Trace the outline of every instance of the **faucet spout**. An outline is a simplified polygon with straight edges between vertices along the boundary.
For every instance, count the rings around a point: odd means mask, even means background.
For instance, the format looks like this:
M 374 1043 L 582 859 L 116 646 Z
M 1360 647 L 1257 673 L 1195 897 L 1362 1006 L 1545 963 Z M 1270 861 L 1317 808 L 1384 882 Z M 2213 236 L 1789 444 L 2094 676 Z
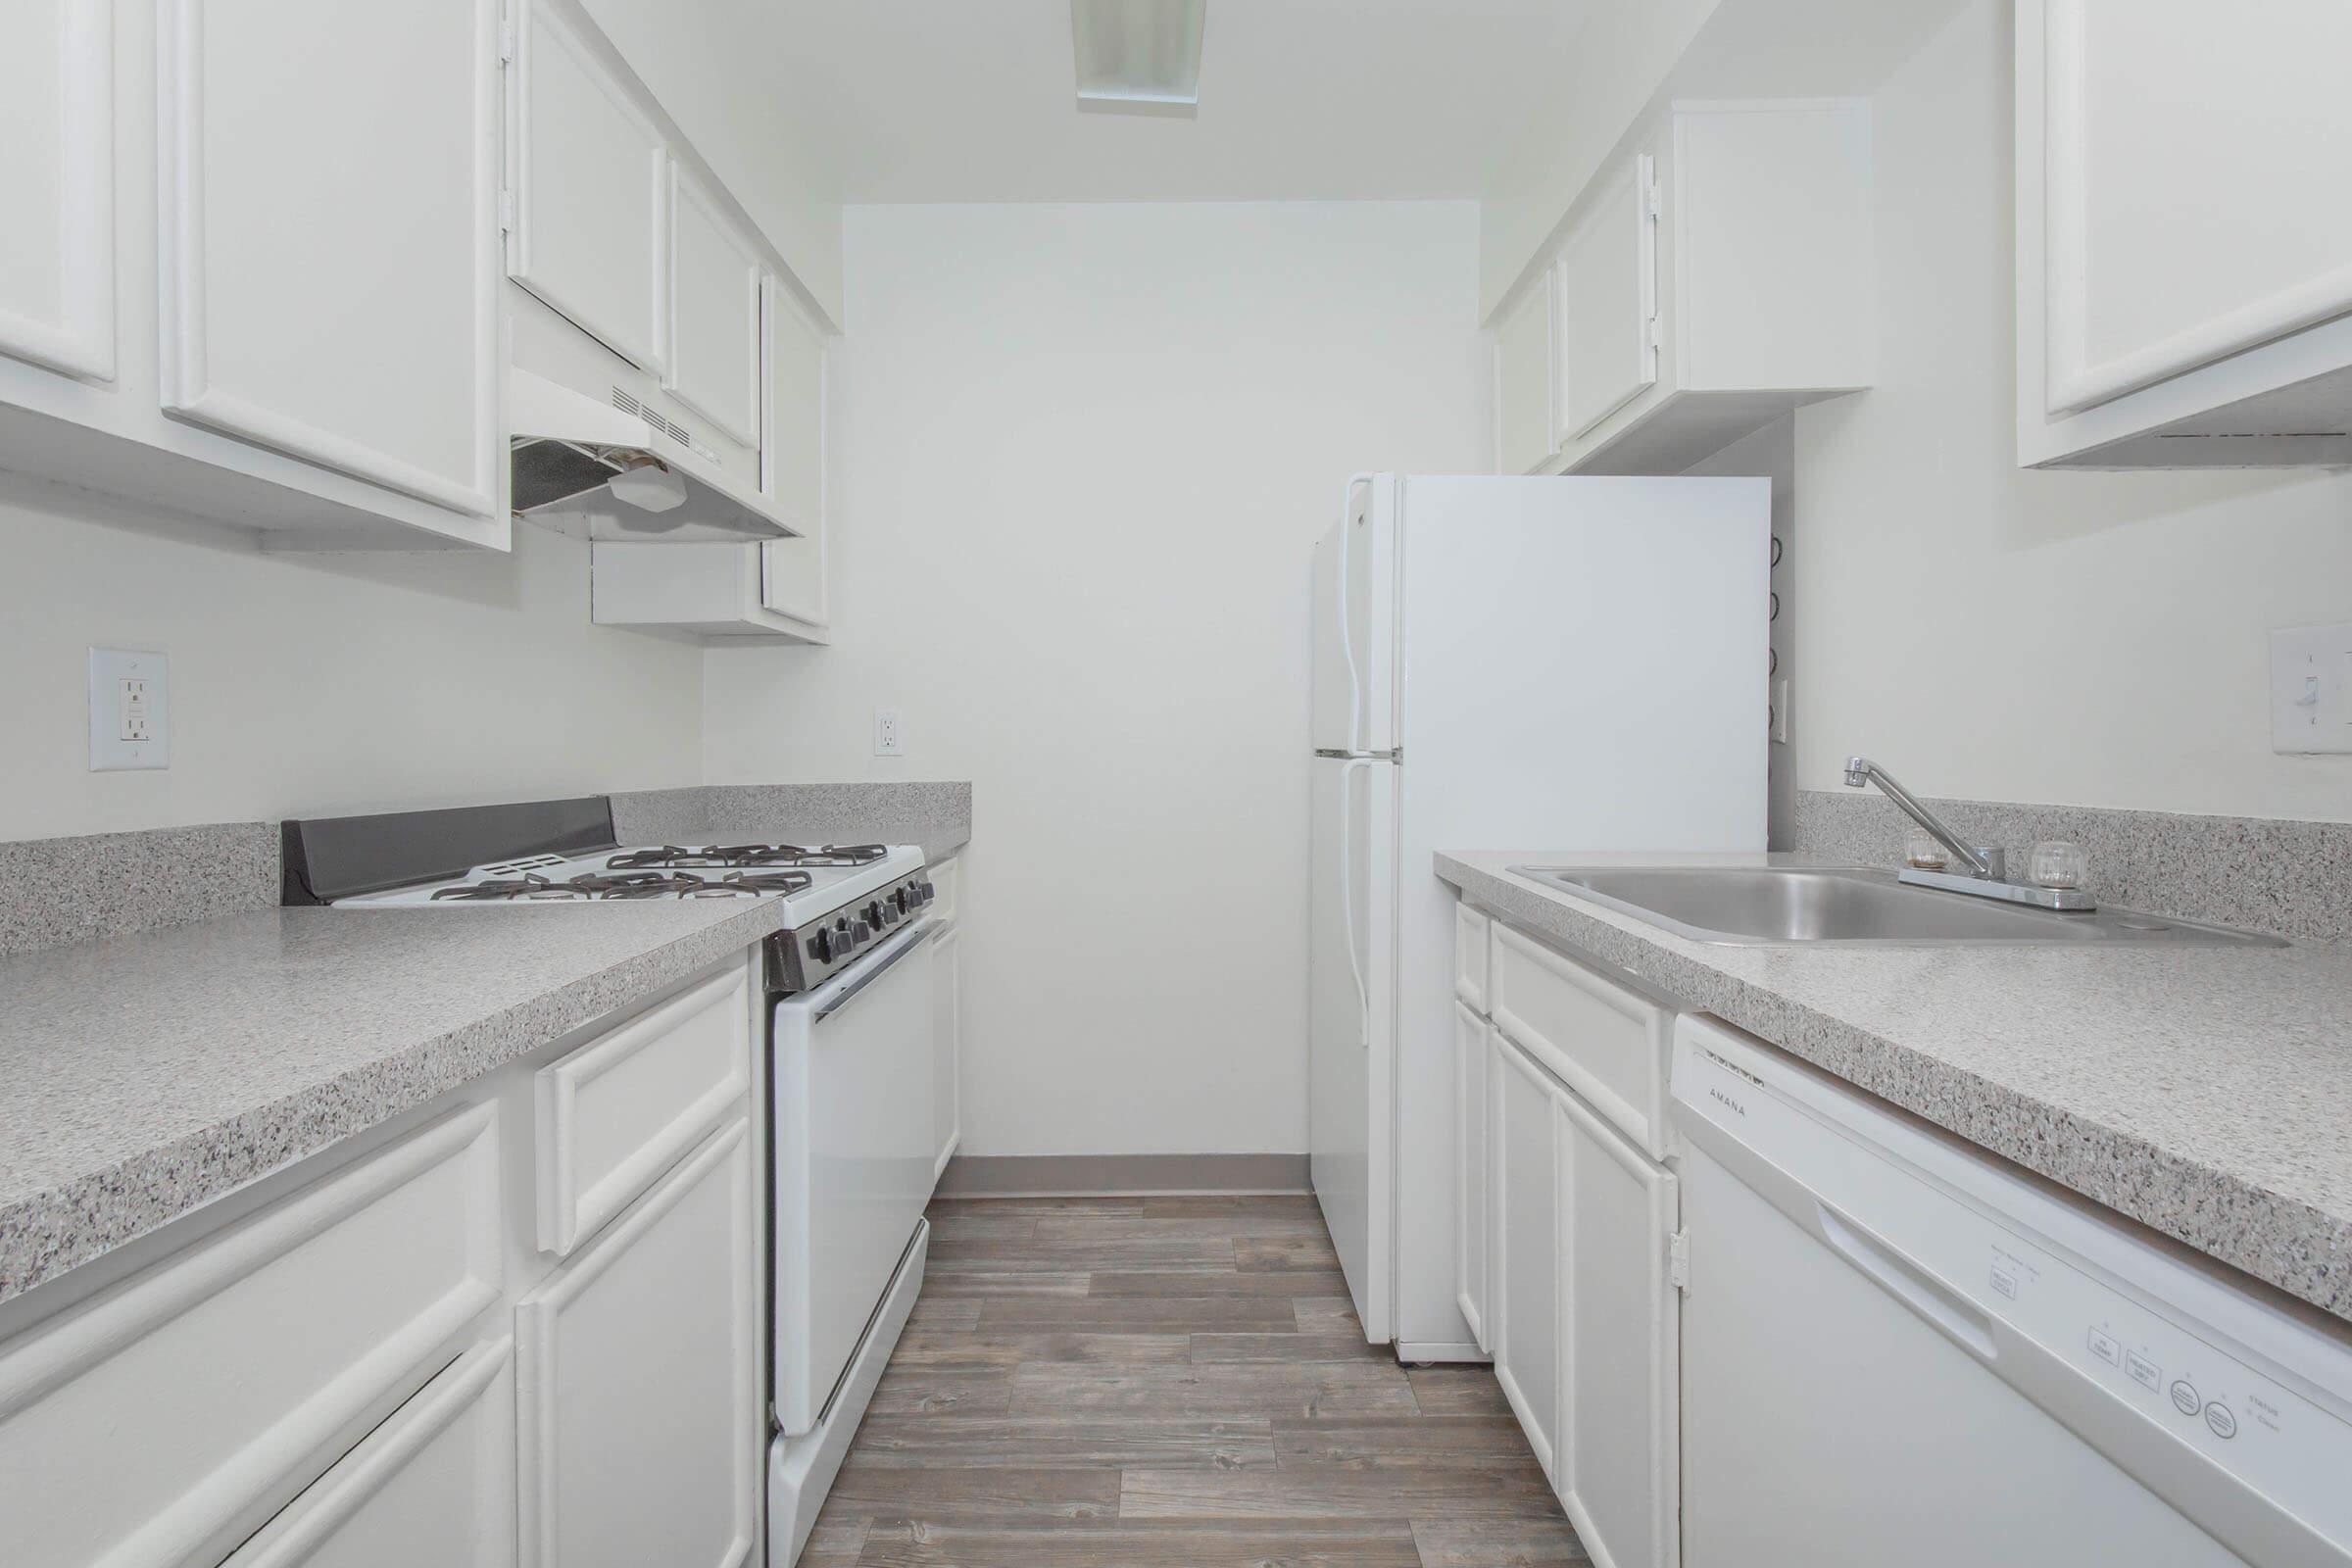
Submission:
M 1852 755 L 1845 762 L 1844 781 L 1848 788 L 1861 789 L 1875 783 L 1880 790 L 1976 877 L 1987 881 L 2001 881 L 2001 872 L 1986 853 L 1969 845 L 1897 782 L 1892 776 L 1867 758 Z

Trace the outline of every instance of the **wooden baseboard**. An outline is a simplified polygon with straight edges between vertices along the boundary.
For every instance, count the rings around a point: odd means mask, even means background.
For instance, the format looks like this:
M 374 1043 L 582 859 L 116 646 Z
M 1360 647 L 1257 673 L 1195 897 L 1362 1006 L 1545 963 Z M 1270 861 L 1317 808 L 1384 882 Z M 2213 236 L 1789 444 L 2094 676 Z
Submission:
M 1300 1194 L 1309 1190 L 1309 1157 L 1304 1153 L 976 1156 L 958 1153 L 950 1161 L 937 1189 L 939 1196 L 955 1198 L 1129 1197 L 1214 1194 Z

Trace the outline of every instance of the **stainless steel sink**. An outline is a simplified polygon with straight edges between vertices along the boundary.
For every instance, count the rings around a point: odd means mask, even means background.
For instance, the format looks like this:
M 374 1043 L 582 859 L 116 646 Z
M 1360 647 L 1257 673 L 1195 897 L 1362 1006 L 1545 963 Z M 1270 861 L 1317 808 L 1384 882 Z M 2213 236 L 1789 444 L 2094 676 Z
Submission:
M 2064 913 L 1904 885 L 1889 872 L 1853 868 L 1656 866 L 1601 867 L 1518 865 L 1511 871 L 1697 942 L 1746 946 L 1805 945 L 2175 943 L 2284 946 L 2274 936 L 2120 909 Z

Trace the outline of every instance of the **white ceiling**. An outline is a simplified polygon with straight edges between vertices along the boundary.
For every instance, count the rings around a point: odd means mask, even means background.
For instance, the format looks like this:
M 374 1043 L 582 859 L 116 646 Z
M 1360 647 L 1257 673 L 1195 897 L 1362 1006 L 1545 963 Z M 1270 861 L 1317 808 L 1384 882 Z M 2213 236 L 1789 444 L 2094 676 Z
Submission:
M 1076 108 L 1068 0 L 769 0 L 760 7 L 774 109 L 798 133 L 800 159 L 835 198 L 849 203 L 1475 197 L 1541 113 L 1593 0 L 1208 0 L 1198 117 L 1189 119 L 1081 112 Z

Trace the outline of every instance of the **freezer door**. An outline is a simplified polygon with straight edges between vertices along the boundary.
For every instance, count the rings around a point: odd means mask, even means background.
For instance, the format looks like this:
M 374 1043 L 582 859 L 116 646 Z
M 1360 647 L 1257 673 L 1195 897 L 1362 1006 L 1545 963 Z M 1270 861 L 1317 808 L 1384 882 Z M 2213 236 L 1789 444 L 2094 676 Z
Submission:
M 1309 1129 L 1311 1179 L 1368 1340 L 1384 1344 L 1392 1338 L 1393 1147 L 1388 1113 L 1394 1052 L 1395 813 L 1399 769 L 1389 761 L 1318 759 L 1312 762 L 1310 938 L 1310 1081 Z
M 1326 533 L 1315 548 L 1311 572 L 1313 638 L 1311 747 L 1318 752 L 1385 752 L 1395 747 L 1395 671 L 1396 481 L 1388 476 L 1357 475 L 1347 487 L 1345 516 Z

